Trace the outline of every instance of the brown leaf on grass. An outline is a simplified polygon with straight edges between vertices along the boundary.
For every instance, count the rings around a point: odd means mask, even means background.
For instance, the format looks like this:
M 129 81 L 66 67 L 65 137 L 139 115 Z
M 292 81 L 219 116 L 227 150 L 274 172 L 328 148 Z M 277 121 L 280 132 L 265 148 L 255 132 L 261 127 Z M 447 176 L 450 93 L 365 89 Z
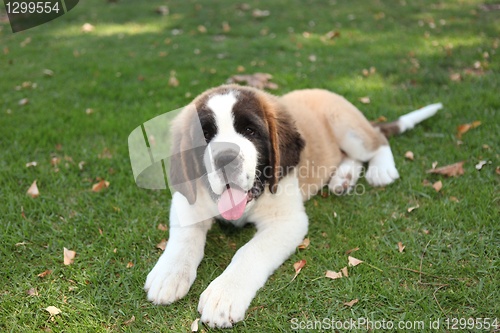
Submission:
M 498 175 L 500 175 L 500 166 L 497 166 L 495 170 L 495 173 Z
M 252 16 L 257 18 L 266 17 L 270 15 L 270 11 L 268 10 L 264 10 L 256 9 L 252 11 Z
M 191 324 L 191 332 L 198 332 L 199 326 L 199 324 L 200 318 L 198 318 L 194 320 Z
M 483 167 L 483 166 L 487 164 L 487 161 L 483 160 L 481 161 L 479 161 L 478 164 L 475 165 L 475 167 L 479 172 Z
M 223 23 L 222 21 L 222 26 L 223 32 L 227 32 L 226 33 L 230 31 L 231 29 L 231 28 L 228 22 L 224 21 Z
M 75 255 L 76 257 L 76 252 L 68 249 L 65 247 L 63 248 L 64 260 L 64 265 L 69 265 L 73 263 L 74 261 Z
M 169 10 L 168 6 L 158 6 L 155 10 L 155 12 L 161 15 L 161 16 L 165 16 L 169 14 Z
M 426 171 L 427 173 L 440 174 L 450 177 L 458 176 L 464 174 L 463 163 L 464 165 L 465 161 L 461 161 L 461 162 L 456 163 L 438 168 L 433 168 L 429 170 Z
M 92 32 L 95 28 L 92 24 L 88 23 L 85 23 L 81 28 L 82 32 L 87 33 Z
M 43 278 L 51 274 L 52 272 L 52 271 L 48 269 L 43 272 L 37 275 L 37 277 L 42 278 Z
M 23 106 L 29 104 L 29 100 L 28 98 L 24 98 L 20 100 L 19 100 L 18 104 L 21 106 Z
M 367 96 L 359 98 L 359 101 L 364 104 L 369 104 L 371 102 L 369 97 Z
M 414 159 L 414 153 L 412 151 L 408 151 L 404 154 L 405 158 L 406 158 L 413 161 Z
M 337 272 L 329 270 L 327 270 L 325 274 L 325 277 L 327 277 L 331 279 L 337 279 L 342 278 L 342 274 L 341 272 Z
M 301 250 L 305 249 L 310 245 L 310 241 L 309 238 L 305 238 L 302 242 L 298 247 L 298 249 L 302 249 Z
M 349 255 L 351 253 L 359 250 L 359 247 L 355 247 L 357 248 L 350 249 L 345 252 L 346 255 Z
M 53 316 L 60 314 L 62 311 L 58 308 L 54 306 L 48 306 L 48 307 L 44 309 L 48 312 L 49 312 L 50 315 Z
M 127 326 L 131 324 L 135 321 L 135 317 L 133 314 L 132 317 L 130 319 L 123 322 L 123 325 Z
M 367 77 L 376 73 L 376 68 L 372 66 L 368 69 L 363 69 L 362 72 L 363 76 Z
M 398 249 L 398 250 L 401 254 L 405 248 L 405 246 L 401 243 L 403 242 L 399 242 L 397 243 Z
M 249 86 L 254 87 L 260 89 L 266 89 L 264 88 L 272 89 L 276 89 L 278 88 L 277 84 L 270 82 L 273 76 L 267 73 L 258 73 L 260 72 L 252 74 L 242 74 L 234 75 L 227 80 L 227 83 L 244 83 Z
M 30 162 L 26 163 L 26 167 L 28 168 L 31 167 L 35 167 L 37 166 L 37 162 L 35 161 Z
M 176 87 L 179 86 L 179 81 L 175 76 L 171 75 L 169 78 L 168 85 L 172 87 Z
M 44 76 L 48 77 L 52 77 L 54 75 L 54 71 L 53 71 L 49 69 L 44 69 L 42 73 L 43 73 Z
M 348 265 L 354 267 L 362 263 L 363 263 L 363 261 L 358 259 L 351 256 L 348 256 Z
M 457 127 L 457 133 L 456 135 L 458 139 L 461 139 L 463 134 L 464 134 L 470 130 L 471 129 L 473 129 L 481 125 L 481 121 L 473 121 L 475 122 L 464 124 L 462 124 Z
M 358 299 L 354 299 L 348 302 L 342 303 L 346 306 L 351 307 L 355 304 L 358 303 L 359 300 Z
M 420 207 L 419 206 L 418 204 L 415 206 L 413 206 L 407 209 L 407 212 L 410 213 L 414 210 Z
M 92 191 L 95 192 L 99 192 L 109 187 L 110 183 L 109 182 L 104 180 L 105 179 L 101 179 L 98 183 L 92 185 Z
M 35 180 L 31 185 L 27 191 L 27 195 L 32 196 L 30 197 L 35 198 L 39 196 L 40 194 L 36 183 L 37 181 Z
M 30 289 L 26 291 L 26 294 L 30 296 L 39 296 L 38 292 L 36 288 L 30 288 Z
M 306 264 L 306 260 L 304 259 L 301 260 L 293 264 L 294 270 L 295 270 L 295 274 L 291 281 L 293 281 L 298 275 L 302 269 Z
M 112 154 L 109 148 L 105 147 L 102 151 L 102 152 L 98 154 L 98 158 L 101 159 L 110 159 L 112 158 Z
M 161 249 L 163 251 L 164 251 L 166 247 L 167 241 L 166 239 L 162 239 L 156 246 L 156 248 Z
M 126 266 L 126 268 L 132 268 L 134 265 L 134 263 L 129 261 Z
M 440 179 L 439 181 L 436 182 L 431 186 L 437 191 L 435 192 L 439 192 L 442 188 L 443 185 Z
M 168 230 L 168 226 L 164 224 L 160 223 L 159 225 L 158 223 L 157 229 L 161 231 L 166 231 Z
M 341 270 L 341 271 L 343 275 L 343 276 L 347 277 L 349 276 L 348 273 L 348 269 L 347 267 L 343 267 Z

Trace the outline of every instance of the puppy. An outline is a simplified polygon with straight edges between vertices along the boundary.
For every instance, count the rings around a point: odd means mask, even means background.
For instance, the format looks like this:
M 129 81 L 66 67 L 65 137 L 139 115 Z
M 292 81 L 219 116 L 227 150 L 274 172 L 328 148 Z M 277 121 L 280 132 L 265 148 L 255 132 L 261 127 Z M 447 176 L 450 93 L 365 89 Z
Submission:
M 166 249 L 148 276 L 145 285 L 148 299 L 156 304 L 169 304 L 185 296 L 196 278 L 196 270 L 203 257 L 206 235 L 215 219 L 225 220 L 237 226 L 252 222 L 257 230 L 255 236 L 245 245 L 239 249 L 225 271 L 211 283 L 201 295 L 198 307 L 203 322 L 211 327 L 230 327 L 235 323 L 244 319 L 245 313 L 256 293 L 265 283 L 268 278 L 295 250 L 308 232 L 308 220 L 303 203 L 325 186 L 335 193 L 346 193 L 354 187 L 363 169 L 364 162 L 368 164 L 366 179 L 372 186 L 385 186 L 396 180 L 399 176 L 386 135 L 402 133 L 435 114 L 443 105 L 434 104 L 402 116 L 396 122 L 372 125 L 355 106 L 339 95 L 321 89 L 299 90 L 278 97 L 256 89 L 234 85 L 225 85 L 204 92 L 178 115 L 172 124 L 173 154 L 168 174 L 170 185 L 177 191 L 173 194 L 170 212 L 170 234 Z

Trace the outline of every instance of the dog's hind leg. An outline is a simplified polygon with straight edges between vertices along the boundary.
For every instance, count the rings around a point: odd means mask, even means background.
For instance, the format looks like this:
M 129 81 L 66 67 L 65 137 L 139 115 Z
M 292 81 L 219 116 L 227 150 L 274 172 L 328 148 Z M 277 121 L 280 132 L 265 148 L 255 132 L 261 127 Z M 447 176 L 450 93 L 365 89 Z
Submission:
M 359 163 L 368 162 L 368 170 L 365 176 L 369 184 L 376 186 L 382 186 L 390 184 L 399 177 L 388 141 L 379 128 L 375 128 L 364 116 L 360 111 L 345 99 L 336 99 L 337 106 L 342 108 L 342 112 L 336 112 L 331 114 L 329 118 L 329 122 L 340 148 L 347 156 L 351 160 L 347 160 L 345 166 L 343 162 L 339 169 L 347 168 L 355 162 Z M 337 185 L 340 180 L 337 176 L 332 179 L 331 185 Z

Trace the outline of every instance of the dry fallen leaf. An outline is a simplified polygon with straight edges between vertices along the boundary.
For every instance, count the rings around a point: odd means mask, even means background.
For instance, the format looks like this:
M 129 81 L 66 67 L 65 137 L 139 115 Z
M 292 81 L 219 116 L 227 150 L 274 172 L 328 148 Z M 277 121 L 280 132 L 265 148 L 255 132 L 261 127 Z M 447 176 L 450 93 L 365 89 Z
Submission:
M 329 270 L 327 270 L 325 274 L 325 277 L 327 277 L 331 279 L 337 279 L 342 278 L 342 274 L 341 272 L 337 272 Z
M 35 161 L 30 162 L 26 163 L 26 167 L 35 167 L 37 166 L 37 162 Z
M 104 189 L 108 188 L 110 184 L 109 182 L 103 179 L 98 182 L 99 183 L 93 184 L 92 189 L 93 192 L 99 192 L 103 190 Z
M 268 10 L 264 10 L 256 9 L 252 11 L 252 16 L 257 18 L 266 17 L 270 15 L 270 11 Z
M 349 307 L 351 307 L 355 304 L 358 303 L 359 300 L 357 299 L 355 299 L 348 302 L 346 302 L 343 304 Z
M 51 316 L 53 316 L 57 315 L 61 313 L 61 310 L 58 308 L 54 306 L 49 306 L 44 310 L 48 311 Z
M 342 274 L 344 275 L 342 276 L 348 277 L 348 269 L 347 267 L 343 267 L 341 270 Z
M 362 263 L 363 263 L 363 261 L 358 259 L 351 256 L 348 256 L 348 265 L 354 267 Z
M 158 223 L 157 229 L 161 231 L 167 231 L 168 229 L 167 225 L 160 223 L 159 225 Z
M 32 296 L 39 296 L 38 292 L 36 288 L 30 288 L 30 289 L 26 291 L 27 295 Z
M 293 264 L 294 270 L 295 270 L 295 274 L 291 281 L 293 281 L 298 275 L 302 269 L 306 264 L 306 260 L 304 259 L 301 260 Z
M 105 147 L 101 152 L 101 153 L 98 154 L 98 158 L 101 159 L 110 159 L 112 158 L 112 154 L 109 148 Z
M 48 69 L 44 69 L 43 72 L 44 75 L 48 77 L 52 77 L 54 74 L 54 72 L 52 70 Z
M 473 129 L 481 125 L 481 121 L 473 121 L 475 122 L 464 124 L 462 124 L 457 127 L 457 133 L 456 135 L 458 139 L 461 139 L 462 135 L 469 131 L 471 129 Z
M 124 321 L 123 324 L 124 325 L 128 326 L 129 325 L 135 321 L 135 317 L 133 314 L 132 317 L 128 320 Z
M 32 196 L 30 197 L 35 198 L 39 196 L 40 194 L 35 180 L 32 184 L 27 191 L 27 195 Z
M 81 30 L 86 33 L 91 32 L 96 28 L 91 24 L 89 23 L 84 23 L 81 29 Z
M 487 164 L 487 161 L 483 160 L 481 161 L 479 161 L 479 163 L 475 165 L 475 167 L 478 171 L 481 170 L 483 166 Z
M 244 75 L 245 74 L 234 75 L 227 80 L 227 83 L 245 83 L 249 86 L 254 87 L 260 89 L 266 89 L 264 88 L 273 89 L 277 89 L 278 85 L 268 81 L 272 79 L 272 75 L 267 73 L 256 73 L 252 74 L 248 74 Z
M 29 103 L 29 99 L 28 98 L 24 98 L 20 100 L 19 100 L 18 104 L 22 106 L 27 105 Z
M 163 251 L 164 251 L 166 247 L 167 241 L 166 239 L 162 239 L 156 246 L 156 248 L 161 249 Z
M 463 163 L 464 165 L 465 161 L 462 161 L 457 163 L 445 166 L 439 168 L 435 168 L 428 170 L 427 169 L 427 173 L 440 174 L 450 177 L 452 177 L 464 174 Z
M 431 186 L 437 191 L 435 192 L 439 192 L 442 189 L 442 185 L 443 186 L 441 181 L 440 180 L 436 182 Z
M 420 207 L 419 206 L 418 204 L 415 206 L 413 206 L 407 209 L 407 212 L 410 213 L 414 210 Z
M 346 255 L 349 255 L 351 253 L 359 250 L 359 247 L 355 247 L 357 248 L 350 249 L 345 252 Z
M 397 243 L 398 249 L 398 250 L 401 254 L 405 248 L 405 246 L 401 243 L 403 242 L 399 242 Z
M 222 24 L 222 27 L 223 31 L 227 33 L 228 32 L 232 29 L 231 28 L 228 22 L 224 21 Z
M 52 271 L 47 269 L 48 270 L 46 270 L 43 272 L 37 275 L 38 277 L 43 278 L 52 273 Z
M 128 262 L 126 266 L 128 268 L 132 268 L 134 265 L 134 263 L 132 262 Z
M 435 169 L 438 164 L 438 163 L 439 162 L 435 161 L 433 162 L 432 163 L 432 169 Z
M 364 104 L 369 104 L 370 102 L 370 98 L 367 96 L 359 98 L 359 101 Z
M 163 16 L 165 16 L 169 14 L 169 8 L 166 6 L 160 6 L 155 9 L 155 12 Z
M 65 247 L 63 248 L 64 258 L 64 265 L 68 265 L 72 264 L 76 255 L 76 252 L 68 249 Z
M 309 238 L 305 238 L 302 242 L 298 247 L 298 249 L 305 249 L 310 245 L 310 241 Z
M 404 154 L 405 158 L 406 158 L 413 161 L 414 159 L 414 155 L 412 151 L 408 151 Z
M 191 324 L 191 332 L 197 332 L 199 328 L 199 325 L 198 324 L 200 320 L 200 318 L 198 318 L 194 320 Z
M 173 75 L 172 74 L 169 78 L 168 85 L 172 87 L 176 87 L 179 86 L 179 80 Z

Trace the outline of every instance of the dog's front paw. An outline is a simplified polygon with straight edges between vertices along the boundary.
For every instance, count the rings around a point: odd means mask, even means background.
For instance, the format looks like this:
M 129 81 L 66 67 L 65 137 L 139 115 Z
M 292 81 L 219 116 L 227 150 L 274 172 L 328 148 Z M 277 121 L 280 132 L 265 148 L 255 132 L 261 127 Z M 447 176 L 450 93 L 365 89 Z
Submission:
M 366 178 L 369 184 L 373 186 L 384 186 L 390 184 L 399 178 L 399 173 L 394 165 L 370 165 L 366 174 Z
M 216 327 L 225 328 L 232 327 L 233 324 L 244 319 L 245 313 L 253 297 L 247 292 L 245 286 L 241 286 L 230 279 L 223 276 L 220 276 L 212 282 L 202 294 L 199 301 L 198 310 L 201 315 L 201 321 L 211 327 Z
M 196 271 L 192 272 L 188 267 L 178 267 L 167 265 L 160 265 L 162 262 L 159 262 L 148 275 L 144 288 L 147 293 L 147 299 L 155 304 L 169 304 L 185 296 L 189 290 L 196 277 Z

